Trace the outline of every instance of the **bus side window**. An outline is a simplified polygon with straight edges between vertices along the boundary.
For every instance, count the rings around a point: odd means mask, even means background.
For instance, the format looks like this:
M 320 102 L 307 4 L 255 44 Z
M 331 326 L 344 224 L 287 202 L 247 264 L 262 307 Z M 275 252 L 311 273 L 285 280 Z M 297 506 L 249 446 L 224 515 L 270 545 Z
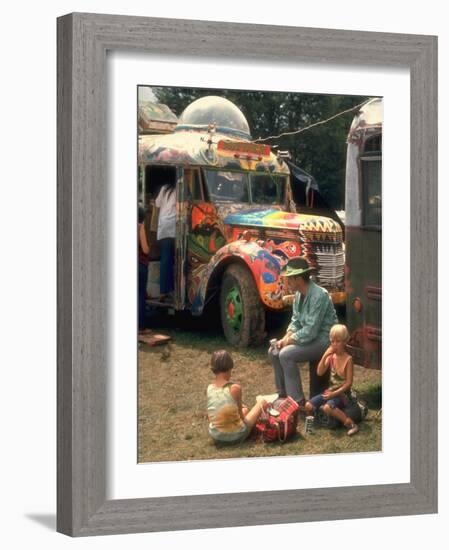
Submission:
M 361 164 L 362 191 L 363 201 L 363 225 L 373 227 L 381 227 L 382 221 L 382 163 L 381 136 L 378 135 L 371 138 L 366 141 L 363 155 L 360 160 Z

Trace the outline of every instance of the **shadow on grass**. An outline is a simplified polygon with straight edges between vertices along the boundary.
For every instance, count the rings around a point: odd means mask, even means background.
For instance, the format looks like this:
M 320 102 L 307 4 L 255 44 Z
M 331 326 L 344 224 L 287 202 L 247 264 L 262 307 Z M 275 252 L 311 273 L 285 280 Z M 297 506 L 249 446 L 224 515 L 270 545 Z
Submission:
M 181 311 L 171 314 L 167 311 L 147 308 L 146 315 L 146 324 L 148 328 L 168 334 L 174 338 L 178 344 L 193 346 L 202 351 L 210 352 L 221 348 L 238 350 L 241 355 L 250 359 L 267 355 L 268 341 L 272 338 L 282 338 L 289 321 L 289 317 L 281 314 L 267 316 L 267 334 L 263 344 L 257 347 L 245 348 L 238 348 L 230 345 L 223 334 L 218 311 L 214 312 L 209 311 L 200 317 L 193 316 L 188 312 Z

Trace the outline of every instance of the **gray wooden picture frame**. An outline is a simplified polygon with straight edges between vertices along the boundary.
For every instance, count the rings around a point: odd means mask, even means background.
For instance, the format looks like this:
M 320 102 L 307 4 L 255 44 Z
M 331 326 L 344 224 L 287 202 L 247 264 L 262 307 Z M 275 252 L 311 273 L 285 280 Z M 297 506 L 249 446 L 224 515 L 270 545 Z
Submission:
M 437 512 L 437 37 L 429 36 L 348 31 L 75 13 L 58 18 L 58 389 L 57 531 L 75 536 L 222 527 L 432 513 Z M 106 54 L 108 50 L 123 50 L 179 56 L 186 53 L 199 57 L 232 58 L 244 52 L 247 59 L 319 62 L 375 66 L 408 67 L 411 75 L 411 309 L 411 483 L 364 486 L 119 500 L 106 500 L 106 385 L 108 361 L 105 321 L 107 313 L 107 260 L 106 99 Z

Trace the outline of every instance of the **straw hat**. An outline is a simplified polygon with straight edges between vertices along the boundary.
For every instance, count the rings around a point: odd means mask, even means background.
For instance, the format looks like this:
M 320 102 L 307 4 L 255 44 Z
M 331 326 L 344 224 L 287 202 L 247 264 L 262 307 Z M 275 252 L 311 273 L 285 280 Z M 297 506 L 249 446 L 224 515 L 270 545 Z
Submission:
M 282 274 L 283 277 L 298 276 L 307 273 L 312 272 L 317 270 L 313 267 L 310 267 L 305 257 L 295 257 L 290 259 L 284 267 Z

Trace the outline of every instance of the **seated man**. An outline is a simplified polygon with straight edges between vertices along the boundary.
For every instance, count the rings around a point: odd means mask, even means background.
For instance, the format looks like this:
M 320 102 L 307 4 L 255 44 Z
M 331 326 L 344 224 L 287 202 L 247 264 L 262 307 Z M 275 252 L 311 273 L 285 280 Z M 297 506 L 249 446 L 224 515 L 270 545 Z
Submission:
M 283 275 L 291 292 L 295 293 L 292 309 L 292 317 L 285 336 L 276 343 L 276 349 L 270 349 L 269 353 L 274 371 L 276 387 L 280 397 L 289 396 L 302 405 L 305 401 L 298 364 L 302 362 L 318 362 L 329 345 L 329 332 L 331 327 L 338 322 L 333 304 L 328 292 L 310 279 L 310 272 L 315 270 L 310 267 L 304 257 L 294 257 L 287 262 Z M 311 376 L 317 374 L 311 371 Z M 316 368 L 315 364 L 311 369 Z

